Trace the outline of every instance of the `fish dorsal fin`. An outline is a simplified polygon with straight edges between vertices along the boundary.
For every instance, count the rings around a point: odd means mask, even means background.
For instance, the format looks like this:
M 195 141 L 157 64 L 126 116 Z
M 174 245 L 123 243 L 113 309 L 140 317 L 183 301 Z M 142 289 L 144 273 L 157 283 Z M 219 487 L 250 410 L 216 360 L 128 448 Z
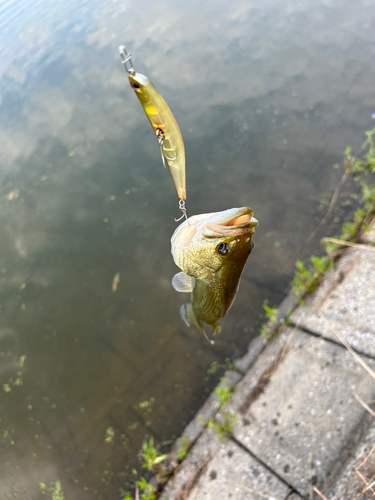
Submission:
M 195 279 L 194 278 L 187 275 L 183 272 L 179 272 L 173 277 L 172 281 L 172 285 L 176 291 L 185 293 L 189 293 L 192 292 L 194 284 Z
M 208 339 L 207 335 L 205 331 L 204 324 L 203 322 L 198 320 L 195 314 L 191 303 L 181 305 L 180 311 L 180 315 L 185 324 L 190 327 L 191 326 L 195 328 L 202 333 L 207 340 L 210 344 L 214 344 L 215 342 L 209 339 Z

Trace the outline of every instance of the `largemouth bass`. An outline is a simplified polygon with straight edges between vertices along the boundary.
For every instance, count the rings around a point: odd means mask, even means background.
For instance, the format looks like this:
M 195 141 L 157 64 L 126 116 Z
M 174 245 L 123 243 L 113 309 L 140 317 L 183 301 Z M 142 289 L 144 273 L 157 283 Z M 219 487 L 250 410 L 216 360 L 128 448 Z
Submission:
M 185 151 L 181 133 L 177 123 L 170 109 L 165 101 L 155 87 L 147 77 L 135 71 L 131 63 L 131 55 L 126 52 L 125 46 L 120 46 L 119 49 L 125 68 L 128 73 L 130 84 L 137 96 L 150 122 L 160 146 L 164 165 L 167 164 L 173 179 L 179 200 L 183 203 L 186 199 Z
M 172 283 L 173 287 L 179 292 L 191 293 L 191 302 L 182 306 L 180 312 L 182 318 L 188 326 L 193 326 L 207 337 L 205 331 L 205 323 L 212 326 L 214 334 L 220 333 L 221 327 L 219 320 L 224 317 L 234 301 L 238 288 L 242 272 L 253 247 L 252 237 L 259 222 L 253 217 L 254 212 L 247 207 L 226 210 L 221 212 L 192 216 L 176 229 L 171 239 L 171 250 L 173 258 L 176 264 L 182 271 L 174 276 Z

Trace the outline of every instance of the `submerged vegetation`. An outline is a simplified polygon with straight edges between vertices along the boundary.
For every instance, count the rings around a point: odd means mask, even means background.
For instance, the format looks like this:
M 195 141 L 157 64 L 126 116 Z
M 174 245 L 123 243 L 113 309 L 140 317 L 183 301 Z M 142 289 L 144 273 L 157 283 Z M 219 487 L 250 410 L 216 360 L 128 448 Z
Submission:
M 65 496 L 62 487 L 61 482 L 62 481 L 58 480 L 56 482 L 52 482 L 50 483 L 50 487 L 48 488 L 46 484 L 42 482 L 40 483 L 39 484 L 42 495 L 46 495 L 47 492 L 51 492 L 51 500 L 65 500 Z
M 115 432 L 113 428 L 111 427 L 109 427 L 106 431 L 105 437 L 104 441 L 107 443 L 113 443 L 114 441 Z

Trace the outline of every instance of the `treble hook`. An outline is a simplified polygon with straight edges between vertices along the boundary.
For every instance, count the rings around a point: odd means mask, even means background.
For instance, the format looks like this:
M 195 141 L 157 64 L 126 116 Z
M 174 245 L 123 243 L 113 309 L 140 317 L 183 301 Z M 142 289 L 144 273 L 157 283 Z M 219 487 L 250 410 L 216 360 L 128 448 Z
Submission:
M 165 137 L 165 136 L 163 132 L 159 127 L 155 132 L 156 137 L 160 146 L 160 150 L 162 159 L 162 161 L 164 168 L 167 168 L 167 164 L 166 161 L 172 161 L 176 160 L 177 156 L 176 152 L 174 152 L 174 158 L 170 158 L 164 154 L 163 145 Z
M 174 219 L 176 223 L 177 222 L 180 221 L 184 216 L 186 220 L 188 220 L 187 213 L 186 214 L 185 200 L 180 199 L 179 202 L 179 208 L 183 213 L 183 214 L 180 218 L 176 219 L 176 218 Z
M 155 130 L 155 134 L 157 139 L 160 146 L 160 150 L 162 159 L 162 161 L 164 168 L 167 168 L 163 152 L 163 148 L 162 148 L 165 137 L 163 131 L 159 128 Z
M 124 45 L 120 45 L 118 49 L 125 69 L 130 75 L 135 75 L 135 70 L 134 70 L 131 58 L 132 56 L 131 54 L 127 52 L 126 48 Z

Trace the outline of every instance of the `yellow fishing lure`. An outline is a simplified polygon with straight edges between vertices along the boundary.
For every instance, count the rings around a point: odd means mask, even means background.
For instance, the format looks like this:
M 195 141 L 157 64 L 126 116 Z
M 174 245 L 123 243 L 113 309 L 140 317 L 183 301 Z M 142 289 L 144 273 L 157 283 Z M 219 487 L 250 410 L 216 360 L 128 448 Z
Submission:
M 185 150 L 181 133 L 177 123 L 171 111 L 166 102 L 146 76 L 135 72 L 131 60 L 131 54 L 127 53 L 125 46 L 120 46 L 119 51 L 125 68 L 128 73 L 130 84 L 139 99 L 146 114 L 150 122 L 160 146 L 162 158 L 164 166 L 168 166 L 173 179 L 179 200 L 179 207 L 183 212 L 186 218 L 185 202 L 186 198 Z

